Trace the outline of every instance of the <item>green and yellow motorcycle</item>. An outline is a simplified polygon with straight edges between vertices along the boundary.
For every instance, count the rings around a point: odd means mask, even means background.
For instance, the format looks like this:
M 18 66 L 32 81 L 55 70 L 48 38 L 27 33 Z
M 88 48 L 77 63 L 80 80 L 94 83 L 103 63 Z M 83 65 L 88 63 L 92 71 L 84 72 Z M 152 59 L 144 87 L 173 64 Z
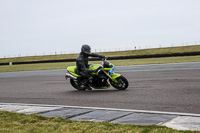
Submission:
M 103 58 L 102 61 L 102 65 L 100 64 L 93 64 L 89 66 L 89 69 L 95 70 L 100 67 L 102 68 L 95 73 L 91 73 L 89 74 L 93 76 L 93 79 L 91 84 L 88 84 L 89 86 L 95 89 L 106 89 L 110 87 L 111 85 L 118 90 L 123 90 L 127 89 L 129 84 L 127 79 L 123 76 L 120 74 L 114 73 L 115 65 L 114 65 L 105 59 L 107 58 Z M 70 80 L 71 85 L 76 89 L 82 91 L 86 90 L 85 80 L 82 76 L 77 74 L 75 70 L 76 70 L 76 66 L 69 66 L 68 68 L 67 66 L 67 71 L 65 77 L 67 81 L 68 77 Z

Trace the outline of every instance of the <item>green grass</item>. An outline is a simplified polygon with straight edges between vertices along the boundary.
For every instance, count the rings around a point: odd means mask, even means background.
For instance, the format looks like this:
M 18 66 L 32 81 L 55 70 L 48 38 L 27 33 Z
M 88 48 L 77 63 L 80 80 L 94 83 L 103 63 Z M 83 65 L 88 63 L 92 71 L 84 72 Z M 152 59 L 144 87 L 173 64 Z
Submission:
M 155 64 L 172 63 L 189 62 L 200 62 L 200 56 L 187 56 L 183 57 L 174 57 L 158 58 L 154 58 L 140 59 L 136 59 L 118 60 L 110 60 L 110 62 L 117 66 L 128 65 L 136 65 L 151 64 Z M 69 66 L 75 65 L 75 62 L 68 62 L 64 63 L 43 63 L 35 64 L 17 65 L 8 66 L 10 65 L 2 66 L 0 66 L 0 72 L 4 72 L 21 71 L 39 70 L 57 69 L 64 69 L 68 67 Z M 94 61 L 92 62 L 88 62 L 91 64 L 101 64 L 101 61 Z
M 160 48 L 149 49 L 139 50 L 135 50 L 123 51 L 111 52 L 107 52 L 97 53 L 100 54 L 107 56 L 105 57 L 121 56 L 140 55 L 145 55 L 158 54 L 175 53 L 192 52 L 200 52 L 200 45 L 196 45 L 192 46 L 186 46 L 178 47 Z M 0 63 L 17 62 L 35 61 L 50 60 L 68 59 L 76 58 L 79 55 L 77 54 L 65 54 L 61 55 L 55 55 L 37 56 L 24 57 L 8 58 L 0 58 Z
M 5 111 L 0 111 L 0 133 L 6 133 L 4 132 L 13 133 L 200 133 L 199 131 L 180 131 L 169 128 L 162 126 L 150 125 L 152 126 L 142 126 L 132 125 L 114 124 L 107 122 L 100 122 L 96 123 L 92 122 L 77 121 L 73 121 L 68 119 L 58 118 L 54 117 L 48 118 L 38 115 L 34 114 L 28 115 L 16 113 L 13 113 Z
M 126 51 L 112 52 L 98 53 L 104 55 L 107 57 L 117 56 L 140 55 L 160 54 L 171 53 L 175 53 L 192 52 L 196 52 L 200 51 L 200 45 L 197 45 L 193 46 L 176 47 L 164 48 L 151 49 L 141 50 L 134 50 Z M 187 56 L 183 57 L 176 57 L 156 58 L 138 59 L 118 60 L 111 60 L 110 62 L 116 65 L 116 66 L 127 65 L 131 65 L 152 64 L 170 63 L 189 62 L 200 62 L 200 56 Z M 75 62 L 68 62 L 64 63 L 48 63 L 32 64 L 20 65 L 16 65 L 8 66 L 10 65 L 4 66 L 0 66 L 0 72 L 24 71 L 37 70 L 58 69 L 64 69 L 68 67 L 68 66 L 75 65 Z M 6 58 L 0 59 L 0 63 L 13 62 L 35 61 L 47 60 L 68 59 L 75 58 L 79 55 L 77 54 L 68 54 L 64 55 L 60 55 L 40 56 L 27 57 L 13 58 Z M 90 62 L 90 64 L 101 64 L 101 61 Z

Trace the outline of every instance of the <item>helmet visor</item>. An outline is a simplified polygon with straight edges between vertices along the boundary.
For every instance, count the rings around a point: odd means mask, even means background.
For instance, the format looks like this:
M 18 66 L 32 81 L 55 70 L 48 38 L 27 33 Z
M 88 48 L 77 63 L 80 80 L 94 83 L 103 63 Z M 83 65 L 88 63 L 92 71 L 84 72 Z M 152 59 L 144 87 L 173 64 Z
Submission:
M 87 50 L 83 50 L 84 53 L 89 55 L 90 53 L 91 55 L 91 50 L 89 49 L 85 49 Z

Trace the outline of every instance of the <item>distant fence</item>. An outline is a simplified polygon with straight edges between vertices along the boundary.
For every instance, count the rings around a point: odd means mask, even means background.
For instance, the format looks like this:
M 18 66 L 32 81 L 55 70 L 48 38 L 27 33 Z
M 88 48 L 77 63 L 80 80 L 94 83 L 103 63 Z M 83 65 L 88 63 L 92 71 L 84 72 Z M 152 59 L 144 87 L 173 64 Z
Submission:
M 200 52 L 186 52 L 184 53 L 176 53 L 164 54 L 160 54 L 146 55 L 142 55 L 126 56 L 122 56 L 112 57 L 108 57 L 108 60 L 114 60 L 129 59 L 136 59 L 149 58 L 153 58 L 168 57 L 184 56 L 191 56 L 200 55 Z M 36 61 L 20 62 L 4 63 L 0 63 L 0 65 L 8 65 L 13 64 L 11 65 L 25 64 L 29 64 L 44 63 L 52 63 L 67 62 L 74 62 L 77 60 L 75 59 L 64 59 L 60 60 L 52 60 Z M 89 58 L 90 61 L 98 61 L 102 59 L 96 58 Z

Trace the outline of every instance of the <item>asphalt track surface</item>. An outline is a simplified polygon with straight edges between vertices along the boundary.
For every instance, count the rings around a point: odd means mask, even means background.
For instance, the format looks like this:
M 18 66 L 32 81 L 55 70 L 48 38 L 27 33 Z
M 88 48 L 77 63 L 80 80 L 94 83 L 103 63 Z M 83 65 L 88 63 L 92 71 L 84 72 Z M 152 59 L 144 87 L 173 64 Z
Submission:
M 64 77 L 66 70 L 62 69 L 56 70 L 24 71 L 25 72 L 6 72 L 0 73 L 0 103 L 18 103 L 41 104 L 61 105 L 76 106 L 99 107 L 110 108 L 129 109 L 142 110 L 161 111 L 172 112 L 193 113 L 200 114 L 200 62 L 193 63 L 175 63 L 171 64 L 149 65 L 124 66 L 116 67 L 116 73 L 120 73 L 128 79 L 129 83 L 129 88 L 124 91 L 118 91 L 112 87 L 108 89 L 88 91 L 77 91 L 71 86 L 69 80 L 66 81 Z

